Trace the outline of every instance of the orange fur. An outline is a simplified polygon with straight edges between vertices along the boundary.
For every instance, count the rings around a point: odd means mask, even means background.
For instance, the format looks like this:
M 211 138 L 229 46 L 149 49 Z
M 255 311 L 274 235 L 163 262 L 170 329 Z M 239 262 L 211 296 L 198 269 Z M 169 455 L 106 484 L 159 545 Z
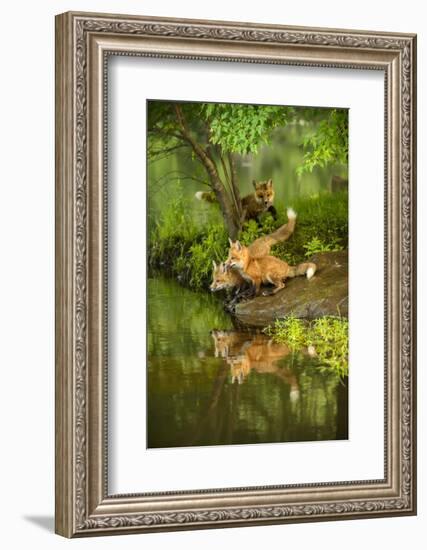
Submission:
M 270 180 L 259 182 L 253 181 L 255 192 L 244 197 L 241 202 L 242 204 L 242 222 L 251 219 L 257 219 L 259 215 L 269 210 L 273 205 L 275 193 L 271 178 Z
M 235 288 L 240 288 L 245 285 L 245 281 L 237 271 L 227 268 L 223 261 L 218 265 L 213 260 L 213 265 L 212 282 L 210 286 L 210 291 L 215 292 L 222 290 L 229 290 Z
M 214 340 L 215 348 L 215 356 L 224 358 L 230 368 L 232 382 L 237 381 L 241 384 L 248 376 L 252 369 L 261 374 L 273 374 L 280 378 L 291 387 L 291 398 L 294 399 L 298 397 L 299 393 L 299 388 L 297 380 L 294 374 L 287 369 L 281 366 L 280 361 L 290 353 L 289 347 L 285 344 L 276 343 L 264 334 L 258 334 L 255 337 L 244 332 L 234 331 L 224 331 L 216 330 L 211 333 Z
M 242 223 L 247 220 L 252 219 L 257 219 L 259 215 L 269 210 L 272 211 L 273 216 L 275 216 L 275 212 L 273 204 L 275 193 L 272 180 L 258 182 L 254 181 L 253 180 L 254 192 L 245 196 L 241 199 L 242 213 Z M 199 191 L 194 196 L 198 199 L 213 203 L 217 202 L 214 192 L 205 192 Z
M 257 295 L 258 295 L 262 284 L 271 284 L 275 287 L 272 292 L 274 294 L 286 286 L 284 281 L 289 277 L 306 274 L 308 278 L 311 278 L 316 270 L 316 265 L 312 263 L 307 263 L 296 266 L 289 266 L 289 264 L 273 256 L 265 256 L 258 258 L 252 258 L 248 247 L 243 246 L 239 241 L 233 242 L 230 241 L 229 257 L 225 265 L 240 274 L 240 276 L 253 284 Z
M 292 209 L 288 209 L 287 213 L 288 215 L 288 222 L 269 235 L 261 237 L 255 240 L 249 247 L 250 256 L 255 259 L 269 254 L 272 246 L 280 242 L 286 241 L 294 232 L 296 221 L 296 214 Z

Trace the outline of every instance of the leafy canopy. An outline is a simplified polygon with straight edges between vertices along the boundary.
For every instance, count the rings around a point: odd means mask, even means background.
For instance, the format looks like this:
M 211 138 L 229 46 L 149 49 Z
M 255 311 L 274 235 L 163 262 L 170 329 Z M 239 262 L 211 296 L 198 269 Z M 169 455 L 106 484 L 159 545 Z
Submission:
M 313 131 L 307 133 L 303 140 L 303 146 L 305 151 L 303 163 L 296 171 L 300 175 L 306 172 L 312 172 L 315 166 L 324 167 L 329 164 L 342 164 L 344 165 L 348 163 L 348 110 L 344 109 L 334 109 L 330 110 L 325 110 L 326 117 L 319 122 Z
M 297 173 L 312 172 L 315 166 L 323 167 L 329 164 L 348 164 L 348 111 L 344 109 L 328 109 L 322 108 L 213 103 L 179 103 L 190 131 L 199 144 L 205 147 L 212 145 L 220 149 L 221 154 L 236 153 L 241 155 L 258 153 L 260 146 L 270 143 L 274 130 L 289 124 L 300 125 L 303 129 L 302 146 L 305 152 L 303 162 Z M 178 148 L 187 145 L 181 133 L 175 110 L 175 102 L 149 101 L 148 106 L 149 157 L 154 157 L 174 152 Z
M 231 104 L 211 104 L 202 105 L 202 113 L 206 118 L 210 128 L 210 141 L 214 144 L 219 145 L 224 152 L 238 153 L 242 155 L 250 153 L 257 153 L 260 145 L 269 143 L 272 131 L 278 127 L 287 125 L 294 116 L 296 110 L 292 107 L 286 107 L 255 105 Z

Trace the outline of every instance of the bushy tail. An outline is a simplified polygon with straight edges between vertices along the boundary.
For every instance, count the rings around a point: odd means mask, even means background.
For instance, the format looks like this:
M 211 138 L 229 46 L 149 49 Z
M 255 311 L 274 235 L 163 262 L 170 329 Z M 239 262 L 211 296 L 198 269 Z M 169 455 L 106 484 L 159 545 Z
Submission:
M 269 254 L 272 246 L 280 242 L 287 240 L 292 234 L 294 230 L 297 216 L 293 209 L 289 208 L 287 212 L 288 218 L 288 222 L 269 235 L 261 237 L 255 240 L 249 247 L 250 254 L 253 259 L 260 258 Z
M 295 227 L 297 215 L 295 211 L 291 207 L 287 211 L 288 220 L 287 224 L 283 225 L 269 236 L 272 240 L 272 244 L 274 244 L 285 241 L 293 234 Z
M 306 275 L 307 279 L 311 279 L 315 273 L 317 269 L 317 265 L 311 262 L 303 263 L 294 266 L 289 266 L 288 277 L 294 277 L 299 276 Z
M 199 191 L 195 193 L 195 198 L 199 200 L 207 201 L 208 202 L 213 203 L 217 202 L 216 196 L 215 196 L 214 192 L 207 192 Z

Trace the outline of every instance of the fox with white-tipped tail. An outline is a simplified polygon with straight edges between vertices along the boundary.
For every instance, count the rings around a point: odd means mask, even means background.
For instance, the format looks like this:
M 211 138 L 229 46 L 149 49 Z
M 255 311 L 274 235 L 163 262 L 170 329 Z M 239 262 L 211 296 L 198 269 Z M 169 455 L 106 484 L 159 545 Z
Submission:
M 289 208 L 287 211 L 288 218 L 288 222 L 269 235 L 261 237 L 253 242 L 248 248 L 251 259 L 257 259 L 269 255 L 272 245 L 285 241 L 293 234 L 295 228 L 297 215 L 293 209 Z M 213 292 L 224 290 L 229 291 L 235 289 L 238 295 L 243 288 L 248 286 L 248 278 L 241 275 L 238 270 L 232 269 L 224 262 L 217 264 L 213 260 L 213 267 L 212 282 L 209 289 Z
M 317 266 L 313 262 L 302 263 L 296 266 L 292 266 L 276 257 L 269 255 L 258 258 L 252 258 L 250 254 L 249 248 L 243 245 L 238 241 L 232 242 L 230 239 L 230 245 L 229 256 L 225 264 L 226 268 L 235 271 L 244 279 L 253 285 L 255 291 L 255 295 L 259 295 L 262 284 L 270 284 L 275 287 L 271 292 L 265 291 L 262 295 L 274 294 L 285 287 L 285 279 L 302 275 L 306 275 L 307 279 L 311 279 L 316 272 Z

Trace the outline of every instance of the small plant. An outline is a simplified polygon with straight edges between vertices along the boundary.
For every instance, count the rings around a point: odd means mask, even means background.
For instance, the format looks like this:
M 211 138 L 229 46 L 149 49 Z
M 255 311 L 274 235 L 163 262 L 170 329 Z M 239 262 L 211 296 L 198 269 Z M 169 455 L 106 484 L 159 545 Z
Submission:
M 348 375 L 348 348 L 349 344 L 348 333 L 348 319 L 329 316 L 316 319 L 312 325 L 309 334 L 308 345 L 312 345 L 320 360 L 341 376 Z
M 267 327 L 264 332 L 272 336 L 277 341 L 281 343 L 286 343 L 291 350 L 292 351 L 298 351 L 306 345 L 307 335 L 307 328 L 302 320 L 291 315 L 283 320 L 276 320 L 274 325 Z
M 239 237 L 240 242 L 246 246 L 249 246 L 255 240 L 258 238 L 273 232 L 278 226 L 277 222 L 273 218 L 269 213 L 262 216 L 259 223 L 255 220 L 252 219 L 245 223 Z M 282 223 L 278 224 L 282 226 Z
M 271 336 L 276 342 L 286 344 L 294 352 L 307 350 L 310 355 L 316 356 L 321 366 L 341 377 L 348 375 L 348 319 L 331 316 L 322 317 L 310 322 L 306 322 L 291 315 L 285 319 L 278 320 L 263 331 Z
M 219 226 L 212 226 L 208 231 L 204 238 L 199 242 L 192 245 L 189 250 L 188 261 L 191 273 L 190 280 L 190 285 L 195 288 L 201 288 L 210 281 L 212 270 L 212 260 L 219 262 L 224 259 L 227 246 L 226 232 Z
M 315 254 L 325 252 L 338 251 L 343 250 L 343 246 L 341 246 L 336 238 L 332 238 L 331 243 L 326 243 L 317 237 L 313 237 L 309 242 L 303 245 L 303 247 L 305 250 L 305 256 L 310 257 Z

